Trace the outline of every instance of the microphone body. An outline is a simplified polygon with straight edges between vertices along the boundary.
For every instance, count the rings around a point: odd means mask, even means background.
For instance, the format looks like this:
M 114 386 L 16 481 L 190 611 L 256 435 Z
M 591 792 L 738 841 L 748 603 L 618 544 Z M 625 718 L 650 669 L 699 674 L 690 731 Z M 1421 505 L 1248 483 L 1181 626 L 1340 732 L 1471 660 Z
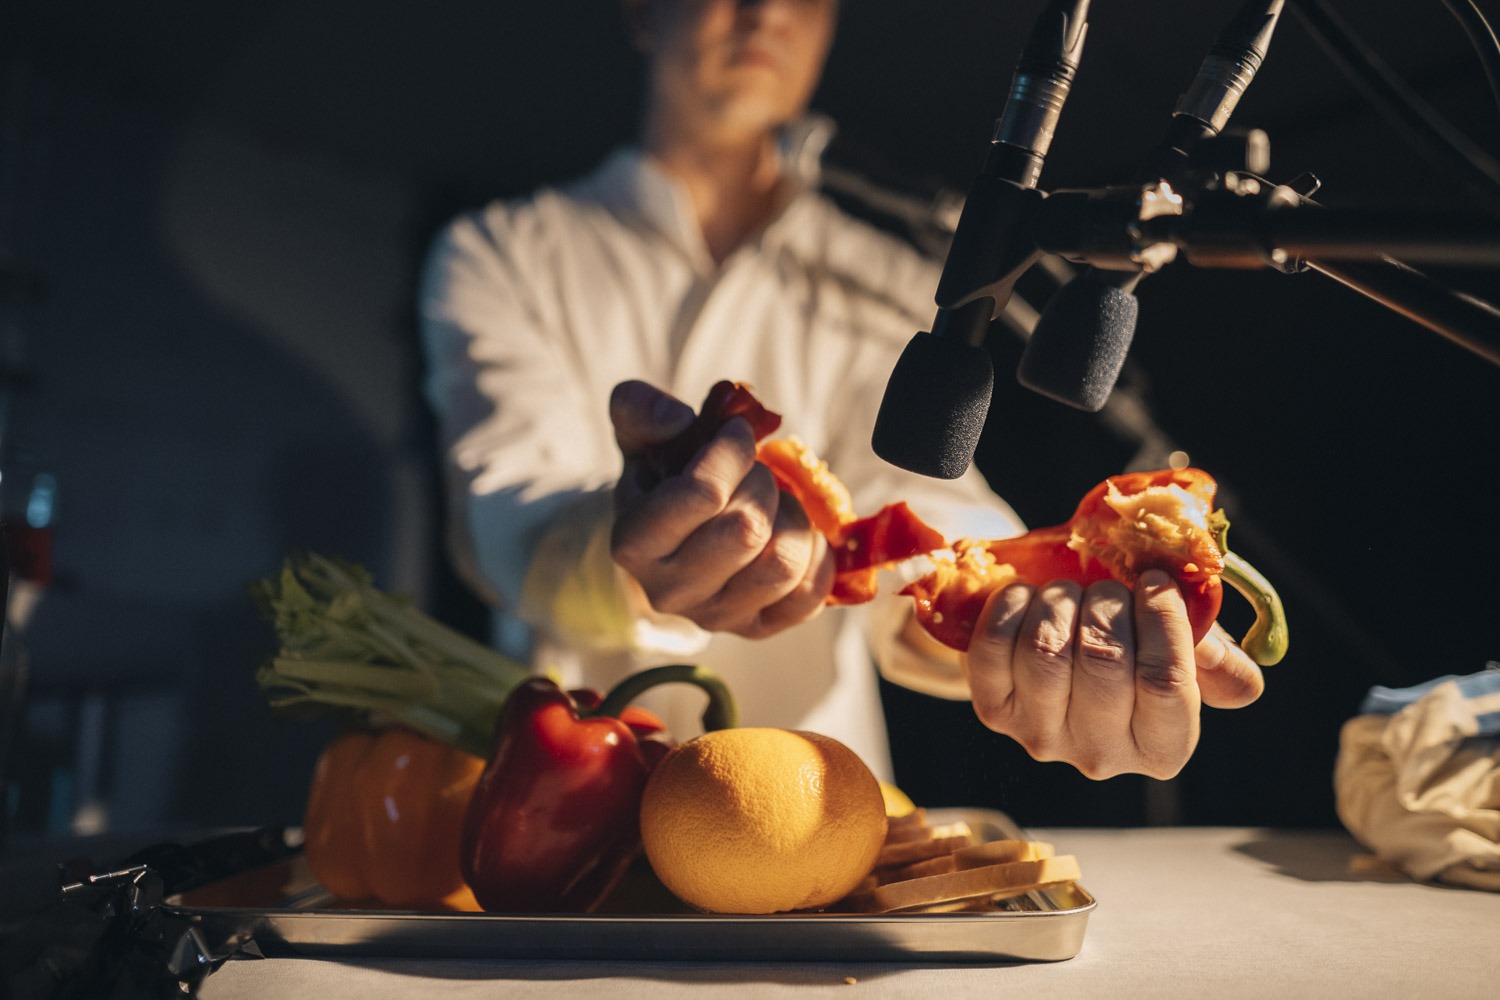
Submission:
M 993 393 L 993 363 L 982 345 L 989 325 L 1007 305 L 1019 277 L 1040 257 L 1028 224 L 1043 199 L 1035 187 L 1078 65 L 1086 30 L 1087 0 L 1052 0 L 1036 22 L 1018 65 L 982 171 L 970 188 L 935 295 L 938 309 L 931 332 L 915 334 L 891 374 L 875 424 L 871 447 L 882 459 L 904 469 L 937 478 L 958 479 L 971 464 Z

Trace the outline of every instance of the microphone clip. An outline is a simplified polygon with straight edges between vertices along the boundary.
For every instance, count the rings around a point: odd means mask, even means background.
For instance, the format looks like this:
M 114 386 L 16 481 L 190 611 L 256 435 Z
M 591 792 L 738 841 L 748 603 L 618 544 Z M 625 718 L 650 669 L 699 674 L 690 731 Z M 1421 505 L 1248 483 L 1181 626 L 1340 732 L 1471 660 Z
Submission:
M 1033 236 L 1046 195 L 1038 189 L 983 173 L 971 184 L 936 292 L 936 303 L 940 310 L 954 311 L 982 299 L 991 300 L 984 322 L 997 319 L 1012 295 L 1016 282 L 1043 255 Z

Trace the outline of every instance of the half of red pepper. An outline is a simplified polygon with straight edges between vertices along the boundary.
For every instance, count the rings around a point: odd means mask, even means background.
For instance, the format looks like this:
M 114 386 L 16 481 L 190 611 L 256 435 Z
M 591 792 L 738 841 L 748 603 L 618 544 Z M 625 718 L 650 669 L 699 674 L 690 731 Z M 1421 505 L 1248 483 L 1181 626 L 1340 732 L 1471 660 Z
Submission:
M 463 826 L 461 853 L 464 878 L 485 910 L 508 912 L 590 912 L 608 895 L 639 851 L 639 801 L 651 768 L 664 753 L 619 717 L 628 702 L 650 687 L 667 682 L 688 682 L 705 689 L 710 700 L 702 721 L 706 730 L 735 726 L 733 701 L 723 683 L 701 667 L 674 665 L 640 672 L 625 679 L 596 704 L 588 692 L 581 701 L 546 678 L 529 679 L 509 696 L 499 721 L 495 748 L 475 789 Z
M 769 468 L 781 489 L 795 497 L 805 510 L 813 527 L 825 536 L 835 553 L 836 575 L 827 605 L 865 604 L 876 596 L 878 569 L 946 546 L 942 535 L 920 520 L 904 502 L 890 503 L 870 517 L 857 517 L 849 491 L 803 442 L 795 438 L 766 439 L 780 427 L 781 416 L 765 408 L 744 384 L 721 380 L 710 390 L 693 424 L 680 435 L 652 452 L 651 461 L 662 476 L 676 473 L 729 420 L 738 416 L 747 420 L 758 441 L 757 460 Z
M 1240 644 L 1255 661 L 1267 666 L 1281 660 L 1289 642 L 1282 602 L 1265 578 L 1226 546 L 1227 518 L 1214 505 L 1218 486 L 1209 474 L 1193 467 L 1124 474 L 1107 479 L 1084 495 L 1070 521 L 1008 539 L 954 543 L 955 559 L 942 561 L 932 573 L 902 590 L 916 600 L 916 616 L 931 635 L 953 648 L 965 650 L 989 594 L 1013 582 L 1040 586 L 1055 580 L 1072 580 L 1084 585 L 1112 578 L 1132 586 L 1147 569 L 1159 569 L 1173 576 L 1181 590 L 1196 643 L 1211 629 L 1222 604 L 1222 582 L 1227 581 L 1253 603 L 1257 620 Z

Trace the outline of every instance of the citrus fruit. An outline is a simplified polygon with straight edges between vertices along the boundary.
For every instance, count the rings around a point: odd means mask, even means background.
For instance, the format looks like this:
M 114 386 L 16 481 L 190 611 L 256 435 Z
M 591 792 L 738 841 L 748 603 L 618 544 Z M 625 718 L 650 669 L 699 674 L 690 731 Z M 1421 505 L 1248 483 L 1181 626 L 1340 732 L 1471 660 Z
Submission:
M 642 800 L 641 833 L 646 853 L 658 877 L 677 897 L 702 910 L 726 913 L 766 913 L 823 907 L 844 897 L 872 868 L 886 834 L 886 810 L 879 784 L 862 760 L 842 743 L 821 734 L 769 728 L 736 728 L 709 732 L 674 749 L 654 768 Z
M 884 801 L 886 813 L 889 818 L 896 818 L 909 815 L 915 812 L 916 808 L 915 804 L 911 798 L 897 786 L 881 781 L 880 788 Z

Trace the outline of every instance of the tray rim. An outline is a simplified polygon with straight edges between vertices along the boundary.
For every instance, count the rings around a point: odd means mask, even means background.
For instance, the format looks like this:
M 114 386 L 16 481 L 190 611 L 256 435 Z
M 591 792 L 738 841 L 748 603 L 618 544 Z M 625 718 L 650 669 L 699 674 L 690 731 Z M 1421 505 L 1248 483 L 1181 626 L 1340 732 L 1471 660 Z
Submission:
M 1081 948 L 1089 916 L 1099 903 L 1081 882 L 1073 884 L 1064 906 L 1045 889 L 1029 894 L 1045 902 L 1045 909 L 872 914 L 828 912 L 754 914 L 660 913 L 543 914 L 277 906 L 229 906 L 185 904 L 175 895 L 163 900 L 162 907 L 200 926 L 235 947 L 252 940 L 278 954 L 313 956 L 365 955 L 472 958 L 647 958 L 651 960 L 796 961 L 859 960 L 894 961 L 1059 961 L 1074 957 Z M 1006 814 L 992 809 L 943 807 L 924 810 L 933 823 L 968 822 L 977 831 L 983 826 L 1003 834 L 989 839 L 1025 839 L 1025 835 Z M 675 946 L 647 940 L 653 950 L 643 953 L 627 943 L 666 929 L 677 931 Z M 584 941 L 587 932 L 608 932 L 617 947 Z M 486 943 L 465 943 L 492 933 L 496 940 Z M 462 941 L 444 937 L 459 932 Z

